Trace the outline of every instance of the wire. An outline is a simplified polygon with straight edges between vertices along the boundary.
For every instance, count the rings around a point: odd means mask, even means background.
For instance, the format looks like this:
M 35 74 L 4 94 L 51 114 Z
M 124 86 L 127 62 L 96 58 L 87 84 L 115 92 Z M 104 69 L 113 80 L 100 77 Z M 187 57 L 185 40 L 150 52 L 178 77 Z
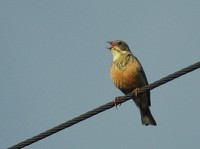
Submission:
M 39 134 L 33 137 L 19 143 L 13 146 L 8 148 L 9 149 L 19 149 L 25 147 L 34 143 L 62 130 L 80 122 L 84 120 L 102 112 L 111 108 L 115 106 L 115 105 L 112 100 L 112 102 L 107 103 L 81 115 L 77 117 L 63 123 L 46 131 Z M 153 89 L 170 81 L 188 73 L 197 69 L 200 68 L 200 62 L 198 62 L 194 64 L 180 70 L 161 79 L 153 83 L 139 89 L 138 93 L 140 94 Z M 122 96 L 118 97 L 117 104 L 117 105 L 127 101 L 131 99 L 134 99 L 134 97 L 132 93 L 130 93 L 125 96 Z

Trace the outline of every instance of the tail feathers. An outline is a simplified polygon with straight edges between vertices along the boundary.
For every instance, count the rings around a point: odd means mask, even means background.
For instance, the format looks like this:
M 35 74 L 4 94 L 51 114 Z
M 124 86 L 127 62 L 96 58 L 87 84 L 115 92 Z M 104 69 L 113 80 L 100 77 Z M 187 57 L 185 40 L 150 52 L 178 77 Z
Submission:
M 140 108 L 141 118 L 142 124 L 147 125 L 145 126 L 152 125 L 156 126 L 157 124 L 153 117 L 149 108 L 150 107 L 146 107 L 144 110 L 144 108 Z

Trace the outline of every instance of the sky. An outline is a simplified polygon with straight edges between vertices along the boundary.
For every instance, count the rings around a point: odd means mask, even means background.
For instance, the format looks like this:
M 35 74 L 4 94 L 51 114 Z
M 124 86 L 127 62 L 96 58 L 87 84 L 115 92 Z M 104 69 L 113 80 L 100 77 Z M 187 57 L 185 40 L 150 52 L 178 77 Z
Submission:
M 77 1 L 68 0 L 12 1 L 1 0 L 0 5 L 0 120 L 0 149 L 12 146 L 97 107 L 111 101 L 117 96 L 124 95 L 112 84 L 109 74 L 109 69 L 112 59 L 110 51 L 106 49 L 106 41 L 120 39 L 126 41 L 134 55 L 140 60 L 147 76 L 149 84 L 174 72 L 199 61 L 200 57 L 200 1 L 194 0 L 154 0 L 150 1 L 140 0 L 129 0 L 125 1 L 113 0 L 91 1 L 93 0 Z M 150 126 L 146 127 L 141 124 L 139 111 L 131 100 L 124 103 L 117 110 L 113 108 L 61 131 L 55 134 L 26 147 L 28 149 L 60 149 L 69 148 L 73 149 L 92 148 L 100 149 L 105 148 L 125 149 L 141 148 L 158 148 L 167 149 L 171 148 L 182 149 L 196 149 L 200 144 L 200 121 L 199 116 L 200 108 L 200 76 L 200 70 L 196 70 L 151 91 L 151 111 L 158 125 L 156 127 Z

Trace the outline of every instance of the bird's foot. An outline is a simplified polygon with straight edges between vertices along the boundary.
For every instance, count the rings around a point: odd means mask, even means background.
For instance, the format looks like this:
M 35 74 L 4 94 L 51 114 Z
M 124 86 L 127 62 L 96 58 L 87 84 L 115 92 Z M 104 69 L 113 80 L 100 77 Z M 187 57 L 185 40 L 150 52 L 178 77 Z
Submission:
M 117 108 L 119 97 L 115 97 L 114 101 L 113 99 L 113 103 L 115 106 L 117 110 L 119 108 Z M 119 106 L 121 105 L 120 103 Z
M 133 91 L 134 96 L 137 97 L 138 95 L 139 88 L 135 88 Z

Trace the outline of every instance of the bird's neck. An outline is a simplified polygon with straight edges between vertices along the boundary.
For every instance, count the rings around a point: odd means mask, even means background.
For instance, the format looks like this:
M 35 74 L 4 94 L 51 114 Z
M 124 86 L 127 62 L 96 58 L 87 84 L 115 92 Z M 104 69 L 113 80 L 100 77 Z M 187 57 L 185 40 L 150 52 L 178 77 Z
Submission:
M 114 66 L 121 70 L 125 68 L 125 67 L 128 63 L 132 56 L 132 54 L 130 53 L 125 53 L 127 54 L 117 55 L 114 57 L 113 58 L 113 63 L 116 65 Z

